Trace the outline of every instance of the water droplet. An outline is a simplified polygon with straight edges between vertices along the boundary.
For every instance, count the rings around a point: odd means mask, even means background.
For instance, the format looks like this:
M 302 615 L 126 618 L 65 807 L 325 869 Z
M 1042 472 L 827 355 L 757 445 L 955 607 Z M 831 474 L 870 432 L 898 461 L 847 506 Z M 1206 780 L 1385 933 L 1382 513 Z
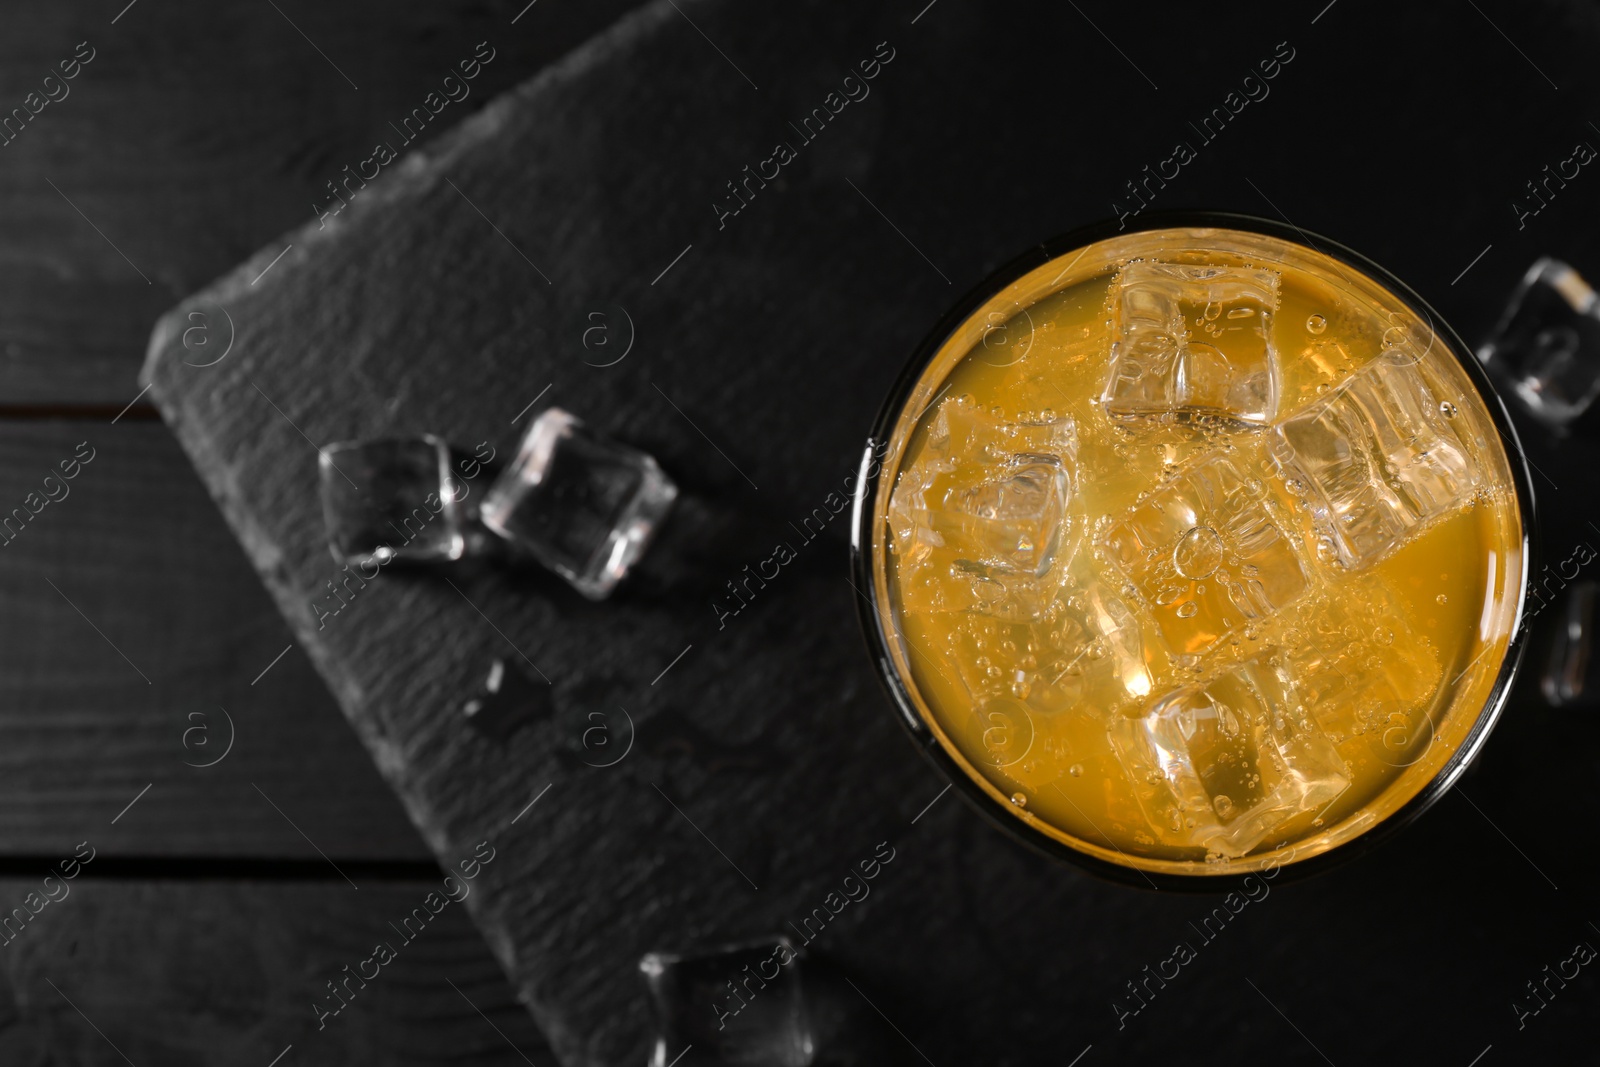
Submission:
M 1326 319 L 1322 316 L 1318 314 L 1313 314 L 1306 321 L 1306 330 L 1313 335 L 1318 335 L 1324 332 L 1326 328 Z
M 1024 793 L 1019 792 L 1012 794 L 1011 801 L 1018 808 L 1026 807 L 1027 799 Z
M 1177 617 L 1186 619 L 1194 617 L 1198 611 L 1198 607 L 1196 603 L 1192 601 L 1188 601 L 1178 606 L 1176 611 Z
M 1455 417 L 1457 410 L 1454 404 L 1449 401 L 1441 401 L 1439 405 L 1440 413 L 1447 419 Z

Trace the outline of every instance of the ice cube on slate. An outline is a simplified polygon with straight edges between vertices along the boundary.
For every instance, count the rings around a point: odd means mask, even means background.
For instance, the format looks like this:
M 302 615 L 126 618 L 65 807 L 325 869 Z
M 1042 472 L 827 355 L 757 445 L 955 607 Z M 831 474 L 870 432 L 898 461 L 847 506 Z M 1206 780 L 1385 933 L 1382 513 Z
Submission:
M 773 939 L 718 947 L 684 955 L 651 951 L 638 964 L 650 991 L 658 1025 L 648 1067 L 668 1067 L 692 1045 L 694 1052 L 683 1062 L 728 1067 L 807 1067 L 814 1061 L 815 1043 L 803 988 L 800 961 L 792 943 L 781 935 Z
M 902 596 L 909 611 L 970 610 L 1017 621 L 1043 617 L 1061 584 L 1061 574 L 1081 532 L 1071 510 L 1075 490 L 1076 428 L 1070 417 L 1004 422 L 961 397 L 944 401 L 929 428 L 922 452 L 902 471 L 890 503 L 889 520 L 895 551 L 901 556 Z
M 651 455 L 592 433 L 579 419 L 564 410 L 551 407 L 531 423 L 516 456 L 488 490 L 479 513 L 486 527 L 563 577 L 583 595 L 596 600 L 605 598 L 644 552 L 678 493 Z
M 1287 673 L 1262 656 L 1237 665 L 1206 682 L 1187 686 L 1160 698 L 1141 718 L 1114 718 L 1109 736 L 1153 830 L 1171 844 L 1198 846 L 1229 857 L 1243 856 L 1295 817 L 1324 808 L 1351 783 L 1342 760 L 1315 723 L 1297 708 Z
M 1477 487 L 1473 468 L 1445 413 L 1457 410 L 1434 396 L 1409 350 L 1389 350 L 1326 396 L 1275 428 L 1272 450 L 1291 491 L 1302 497 L 1314 519 L 1319 537 L 1345 568 L 1356 569 L 1370 565 L 1404 544 L 1421 526 L 1464 505 Z
M 1217 453 L 1153 490 L 1102 535 L 1101 544 L 1151 610 L 1158 629 L 1174 653 L 1196 656 L 1253 621 L 1269 617 L 1302 595 L 1308 584 L 1297 538 L 1285 532 L 1267 501 L 1267 489 L 1242 475 L 1228 455 Z
M 451 560 L 461 558 L 465 548 L 465 518 L 458 498 L 462 495 L 451 471 L 448 445 L 432 435 L 413 437 L 335 443 L 319 451 L 320 494 L 330 551 L 339 562 L 353 565 L 368 562 Z
M 1271 320 L 1278 303 L 1279 277 L 1275 272 L 1243 267 L 1139 261 L 1126 265 L 1112 285 L 1113 339 L 1110 373 L 1101 400 L 1107 415 L 1122 419 L 1152 416 L 1213 417 L 1248 426 L 1267 425 L 1277 412 L 1278 372 L 1271 337 Z
M 1505 375 L 1534 414 L 1557 426 L 1580 416 L 1600 393 L 1600 297 L 1585 279 L 1566 263 L 1543 257 L 1528 270 L 1490 338 L 1479 348 L 1478 356 L 1490 369 Z

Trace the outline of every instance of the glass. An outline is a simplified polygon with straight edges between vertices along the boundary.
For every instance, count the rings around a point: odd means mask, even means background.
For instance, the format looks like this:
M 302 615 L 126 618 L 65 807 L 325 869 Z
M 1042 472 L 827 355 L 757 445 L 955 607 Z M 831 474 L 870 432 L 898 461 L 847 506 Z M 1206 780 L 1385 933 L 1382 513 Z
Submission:
M 1489 733 L 1517 668 L 1532 511 L 1530 482 L 1505 411 L 1466 348 L 1408 289 L 1350 251 L 1262 220 L 1208 216 L 1117 233 L 1108 227 L 1049 244 L 1002 271 L 953 311 L 914 356 L 862 456 L 854 561 L 870 600 L 861 617 L 885 683 L 913 737 L 986 814 L 1033 845 L 1132 883 L 1242 874 L 1355 850 L 1414 817 L 1448 788 Z

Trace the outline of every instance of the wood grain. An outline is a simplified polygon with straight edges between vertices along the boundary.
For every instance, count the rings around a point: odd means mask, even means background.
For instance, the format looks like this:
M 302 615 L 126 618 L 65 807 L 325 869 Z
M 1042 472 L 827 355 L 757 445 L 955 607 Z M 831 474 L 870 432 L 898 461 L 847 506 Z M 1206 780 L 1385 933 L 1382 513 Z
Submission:
M 111 23 L 117 6 L 79 0 L 10 19 L 0 40 L 0 112 L 8 114 L 86 40 L 96 55 L 67 85 L 68 96 L 44 107 L 0 153 L 0 344 L 0 397 L 6 404 L 126 404 L 138 390 L 135 380 L 149 325 L 163 309 L 281 233 L 309 221 L 330 196 L 326 185 L 369 156 L 377 140 L 400 141 L 392 129 L 485 39 L 498 54 L 470 84 L 470 96 L 446 106 L 424 132 L 428 139 L 599 30 L 629 6 L 628 0 L 536 5 L 513 24 L 526 2 L 457 0 L 445 4 L 397 5 L 371 0 L 325 7 L 298 1 L 219 6 L 196 0 L 136 4 Z
M 6 639 L 0 642 L 0 855 L 49 855 L 86 837 L 111 856 L 319 858 L 306 836 L 331 857 L 371 860 L 425 860 L 429 855 L 298 648 L 164 426 L 145 422 L 0 422 L 0 516 L 11 523 L 0 536 L 0 610 L 6 620 Z M 59 464 L 92 453 L 71 480 L 62 480 Z M 148 784 L 149 789 L 125 815 L 118 815 Z M 225 758 L 231 718 L 235 741 Z
M 0 952 L 0 1063 L 162 1066 L 249 1064 L 264 1067 L 291 1046 L 279 1065 L 408 1065 L 444 1062 L 506 1066 L 550 1062 L 542 1040 L 459 904 L 449 904 L 409 943 L 390 928 L 442 884 L 437 880 L 363 886 L 358 893 L 343 884 L 268 884 L 98 880 L 91 862 L 61 900 L 47 904 Z M 313 1002 L 328 1002 L 327 982 L 359 967 L 379 942 L 391 942 L 397 957 L 363 987 L 353 985 L 348 1006 L 319 1029 Z M 9 909 L 40 886 L 40 879 L 0 878 L 0 901 Z

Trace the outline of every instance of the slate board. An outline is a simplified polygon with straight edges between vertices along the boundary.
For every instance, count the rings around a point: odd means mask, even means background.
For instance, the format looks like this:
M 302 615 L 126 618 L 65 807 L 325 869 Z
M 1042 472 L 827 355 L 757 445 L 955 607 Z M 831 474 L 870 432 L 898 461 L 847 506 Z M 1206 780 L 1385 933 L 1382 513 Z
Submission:
M 1159 1023 L 1118 1026 L 1112 1001 L 1213 903 L 1110 887 L 1024 852 L 947 796 L 913 824 L 944 785 L 901 734 L 868 664 L 846 575 L 846 511 L 805 544 L 795 527 L 846 483 L 880 399 L 921 334 L 964 290 L 1030 243 L 1112 214 L 1129 181 L 1288 39 L 1296 58 L 1160 196 L 1156 206 L 1246 210 L 1331 234 L 1405 276 L 1471 335 L 1536 251 L 1597 258 L 1593 233 L 1550 221 L 1538 239 L 1518 234 L 1505 207 L 1530 159 L 1577 137 L 1579 93 L 1553 95 L 1470 10 L 1445 49 L 1430 16 L 1348 3 L 1318 17 L 1261 4 L 1217 25 L 1202 12 L 1050 11 L 1027 5 L 910 4 L 895 13 L 804 1 L 755 7 L 685 2 L 651 4 L 359 192 L 337 218 L 287 236 L 167 315 L 154 330 L 146 372 L 153 395 L 340 704 L 435 851 L 447 863 L 488 837 L 501 852 L 467 904 L 564 1064 L 640 1063 L 652 1028 L 636 962 L 644 952 L 780 931 L 812 910 L 882 840 L 898 849 L 867 902 L 847 908 L 810 948 L 846 985 L 822 1020 L 828 1063 L 1038 1063 L 1114 1042 L 1129 1058 L 1307 1053 L 1279 1016 L 1297 1018 L 1337 1059 L 1380 1041 L 1390 1053 L 1473 1055 L 1488 1037 L 1405 1021 L 1502 1015 L 1517 976 L 1481 971 L 1536 934 L 1555 945 L 1577 921 L 1513 855 L 1461 884 L 1448 878 L 1488 832 L 1468 808 L 1447 804 L 1374 858 L 1273 894 L 1206 963 L 1212 974 L 1148 1009 Z M 387 572 L 321 628 L 311 602 L 337 574 L 322 542 L 313 442 L 428 430 L 467 448 L 486 439 L 506 455 L 534 399 L 563 406 L 657 456 L 685 493 L 642 574 L 607 604 L 588 604 L 549 577 L 463 564 L 442 572 Z M 525 657 L 551 680 L 554 714 L 500 746 L 474 735 L 454 709 L 494 656 Z M 1589 76 L 1581 52 L 1598 38 L 1595 13 L 1553 3 L 1524 13 L 1520 27 L 1564 80 Z M 885 40 L 895 57 L 812 143 L 792 128 Z M 724 586 L 784 541 L 799 553 L 741 614 L 718 625 Z M 221 306 L 233 323 L 234 348 L 214 367 L 185 366 L 184 330 Z M 729 219 L 713 206 L 782 140 L 798 157 Z M 580 741 L 598 711 L 624 741 L 623 708 L 637 728 L 635 750 L 609 770 Z M 1517 835 L 1552 879 L 1583 881 L 1538 828 Z M 621 343 L 624 310 L 636 336 L 626 359 L 582 344 L 599 311 Z M 1470 954 L 1458 930 L 1489 905 L 1537 914 L 1479 934 Z M 1403 57 L 1377 79 L 1350 75 L 1379 32 Z M 1398 932 L 1370 909 L 1393 894 L 1430 896 Z M 1521 158 L 1469 141 L 1489 127 L 1528 141 Z M 1352 1028 L 1387 992 L 1411 1007 Z M 1410 965 L 1443 975 L 1425 995 L 1404 978 Z M 1487 242 L 1494 245 L 1459 289 L 1448 282 Z M 1592 781 L 1595 746 L 1574 742 L 1573 758 Z M 1251 976 L 1285 1005 L 1277 1015 L 1242 980 Z M 1504 121 L 1537 107 L 1549 118 L 1536 127 Z

